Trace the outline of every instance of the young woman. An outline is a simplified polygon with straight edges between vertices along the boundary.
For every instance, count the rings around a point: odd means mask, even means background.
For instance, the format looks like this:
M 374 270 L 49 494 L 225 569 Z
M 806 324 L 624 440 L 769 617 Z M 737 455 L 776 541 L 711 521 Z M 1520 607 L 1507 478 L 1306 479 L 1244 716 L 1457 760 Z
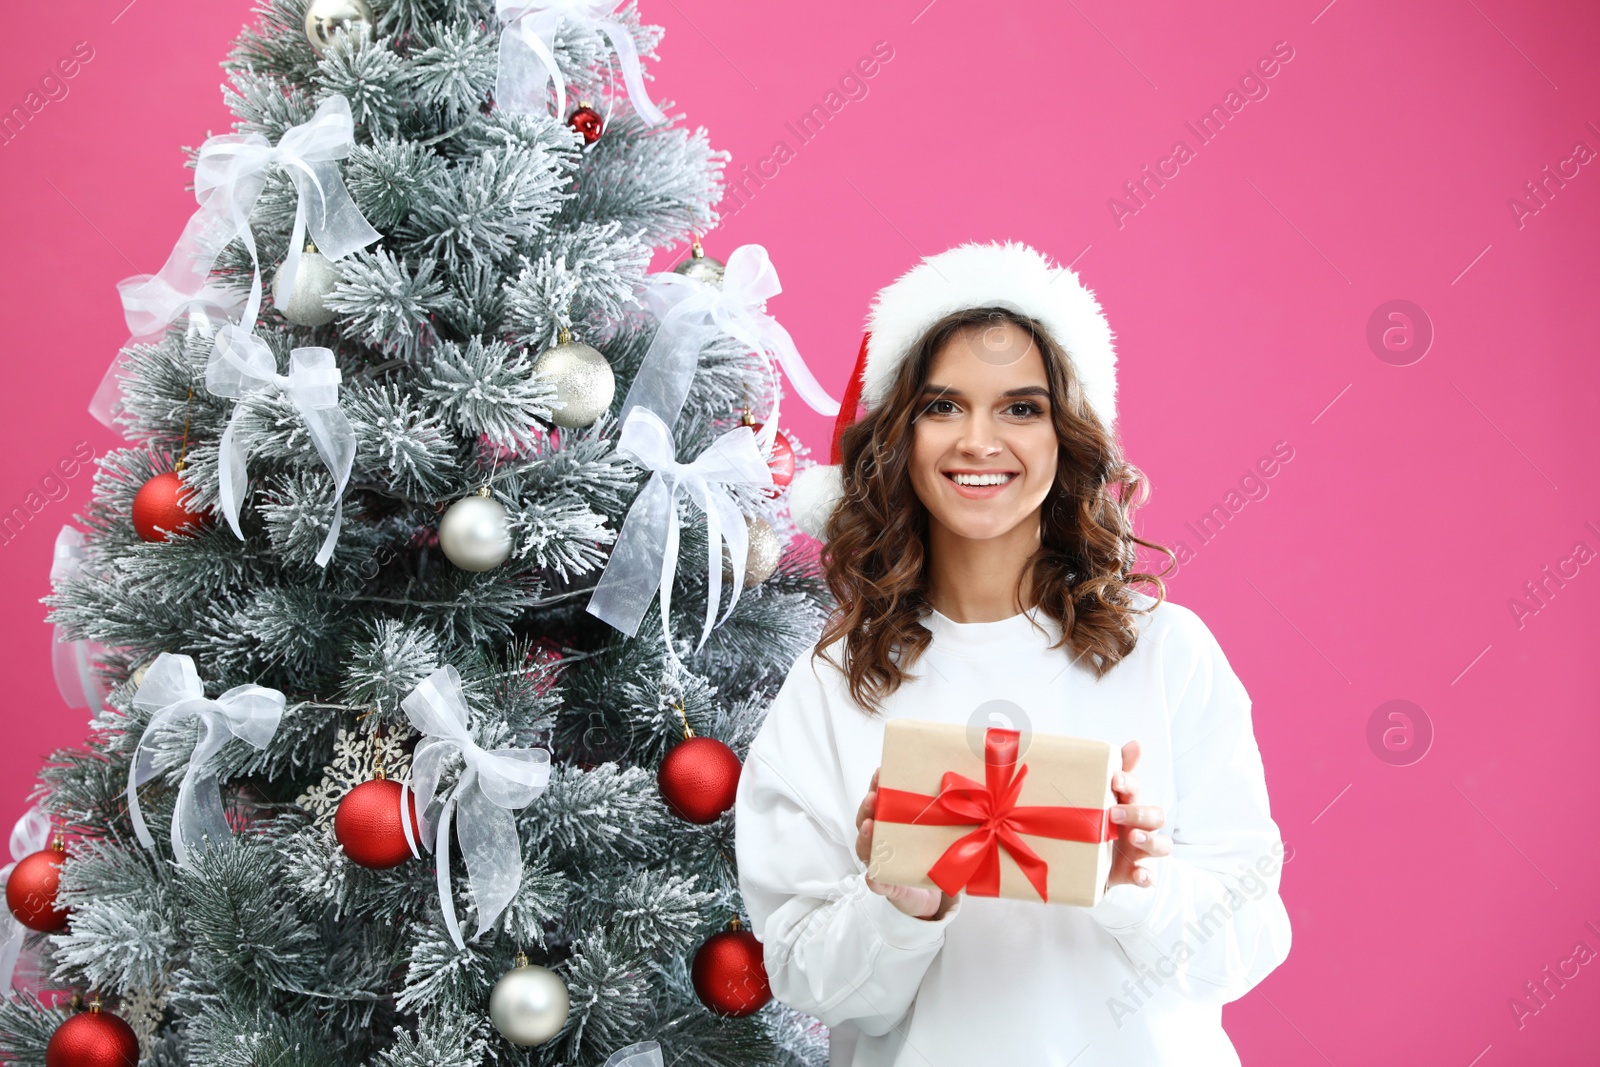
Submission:
M 877 295 L 855 382 L 868 411 L 837 440 L 838 471 L 821 470 L 794 502 L 797 519 L 823 519 L 825 575 L 839 604 L 815 651 L 794 664 L 748 754 L 735 806 L 739 883 L 776 998 L 829 1024 L 833 1067 L 987 1067 L 1238 1064 L 1221 1023 L 1221 1006 L 1244 995 L 1287 957 L 1291 928 L 1278 892 L 1283 845 L 1270 811 L 1247 695 L 1211 633 L 1194 613 L 1167 600 L 1159 577 L 1133 571 L 1136 544 L 1129 515 L 1146 486 L 1114 441 L 1115 355 L 1100 306 L 1074 275 L 1022 244 L 965 245 L 926 260 Z M 882 884 L 868 876 L 884 723 L 895 716 L 1102 739 L 1121 749 L 1122 769 L 1114 778 L 1115 861 L 1101 902 L 1088 908 Z M 833 477 L 838 485 L 818 504 L 814 482 Z

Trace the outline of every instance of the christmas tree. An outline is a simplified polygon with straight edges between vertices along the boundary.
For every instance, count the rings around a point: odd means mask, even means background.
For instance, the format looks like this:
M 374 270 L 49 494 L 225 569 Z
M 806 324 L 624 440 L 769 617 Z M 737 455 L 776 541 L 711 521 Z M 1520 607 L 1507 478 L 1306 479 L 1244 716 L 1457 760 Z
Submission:
M 498 0 L 266 0 L 223 64 L 234 129 L 189 152 L 199 207 L 161 271 L 120 286 L 133 337 L 95 402 L 129 443 L 100 460 L 91 504 L 59 546 L 49 618 L 102 693 L 85 747 L 56 752 L 42 770 L 26 834 L 35 849 L 6 883 L 15 936 L 40 985 L 0 1001 L 0 1059 L 55 1064 L 349 1065 L 602 1064 L 624 1047 L 655 1040 L 670 1064 L 801 1064 L 826 1060 L 822 1027 L 770 1001 L 755 941 L 740 927 L 730 811 L 740 759 L 787 667 L 815 641 L 825 607 L 814 556 L 792 547 L 783 497 L 795 456 L 777 424 L 782 378 L 823 412 L 830 407 L 764 303 L 778 286 L 763 249 L 749 244 L 716 261 L 698 243 L 676 271 L 647 273 L 652 255 L 714 228 L 726 156 L 651 101 L 645 72 L 663 33 L 614 0 L 546 4 Z M 663 1062 L 643 1046 L 627 1062 Z

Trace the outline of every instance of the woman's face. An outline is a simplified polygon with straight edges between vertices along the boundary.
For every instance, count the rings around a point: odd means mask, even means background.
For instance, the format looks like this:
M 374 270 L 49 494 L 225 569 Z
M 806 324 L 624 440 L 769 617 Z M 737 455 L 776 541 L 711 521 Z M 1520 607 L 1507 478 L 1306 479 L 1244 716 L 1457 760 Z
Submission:
M 930 522 L 963 539 L 986 540 L 1017 532 L 1037 536 L 1038 513 L 1056 477 L 1058 447 L 1043 354 L 1027 331 L 1002 318 L 989 325 L 968 327 L 951 337 L 933 358 L 914 426 L 910 474 L 915 492 L 929 513 Z

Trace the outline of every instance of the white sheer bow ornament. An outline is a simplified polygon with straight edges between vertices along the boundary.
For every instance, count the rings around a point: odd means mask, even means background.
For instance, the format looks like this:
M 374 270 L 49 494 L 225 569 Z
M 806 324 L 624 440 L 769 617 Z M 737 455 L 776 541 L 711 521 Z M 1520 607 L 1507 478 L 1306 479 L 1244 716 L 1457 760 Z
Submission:
M 660 1044 L 654 1041 L 647 1041 L 630 1045 L 613 1053 L 605 1062 L 604 1067 L 663 1067 L 664 1062 Z
M 636 112 L 650 125 L 665 123 L 667 116 L 651 101 L 645 87 L 637 46 L 627 26 L 611 17 L 623 0 L 496 0 L 496 14 L 505 27 L 501 37 L 495 94 L 496 106 L 507 111 L 528 114 L 547 114 L 547 86 L 553 81 L 556 95 L 556 118 L 566 118 L 565 78 L 554 57 L 556 35 L 564 22 L 570 34 L 585 31 L 602 34 L 608 39 L 619 60 L 627 92 Z
M 320 254 L 334 261 L 382 237 L 366 220 L 344 186 L 338 163 L 354 148 L 354 126 L 348 99 L 338 94 L 323 100 L 310 120 L 286 130 L 275 146 L 259 133 L 217 135 L 204 142 L 197 157 L 194 185 L 200 208 L 190 219 L 161 272 L 146 279 L 129 279 L 119 286 L 131 329 L 137 331 L 135 315 L 175 316 L 187 300 L 202 296 L 218 255 L 235 238 L 242 240 L 255 266 L 240 323 L 253 328 L 262 300 L 261 270 L 249 218 L 272 170 L 285 168 L 297 188 L 298 200 L 286 259 L 281 268 L 291 281 L 298 270 L 308 228 Z
M 697 649 L 703 646 L 714 626 L 728 617 L 741 594 L 748 551 L 748 532 L 742 511 L 721 486 L 733 484 L 771 485 L 771 473 L 750 427 L 741 425 L 717 438 L 690 464 L 676 462 L 673 435 L 657 412 L 647 407 L 635 407 L 626 415 L 616 448 L 653 472 L 627 514 L 624 525 L 586 610 L 630 637 L 634 636 L 657 590 L 663 631 L 671 648 L 670 608 L 680 537 L 677 503 L 685 490 L 706 515 L 708 548 L 708 588 L 704 623 Z M 723 542 L 728 544 L 733 584 L 729 606 L 719 621 L 717 614 L 721 592 Z
M 181 314 L 188 314 L 187 337 L 212 338 L 217 323 L 230 321 L 239 317 L 248 300 L 248 293 L 207 283 L 197 294 L 179 293 L 166 278 L 148 274 L 129 277 L 118 283 L 130 336 L 129 343 L 156 336 Z M 109 429 L 116 429 L 114 418 L 120 412 L 122 401 L 123 362 L 120 353 L 111 362 L 90 402 L 89 411 L 94 418 Z
M 230 835 L 211 759 L 235 736 L 262 750 L 273 738 L 286 705 L 282 692 L 250 683 L 229 689 L 214 700 L 206 697 L 191 656 L 161 653 L 146 671 L 144 679 L 133 697 L 133 706 L 153 712 L 135 750 L 126 791 L 130 817 L 140 844 L 153 850 L 156 845 L 144 819 L 136 788 L 156 776 L 155 753 L 146 745 L 160 728 L 193 717 L 200 721 L 200 736 L 189 759 L 179 790 L 170 832 L 174 858 L 180 867 L 189 867 L 192 852 L 210 840 L 219 840 Z
M 98 643 L 84 639 L 74 640 L 66 638 L 63 627 L 58 623 L 54 629 L 52 648 L 52 665 L 59 693 L 68 707 L 87 708 L 96 715 L 100 712 L 106 695 L 106 688 L 93 668 L 93 659 L 105 651 Z M 56 539 L 50 577 L 53 586 L 81 575 L 84 559 L 82 532 L 70 526 L 63 526 Z
M 212 394 L 237 400 L 263 389 L 276 389 L 291 400 L 304 421 L 314 448 L 334 478 L 334 513 L 328 532 L 314 560 L 325 567 L 332 554 L 342 527 L 342 499 L 352 468 L 356 445 L 353 429 L 337 403 L 341 375 L 331 350 L 319 347 L 295 348 L 291 353 L 289 374 L 277 374 L 275 357 L 265 343 L 245 329 L 230 324 L 219 330 L 206 372 L 206 386 Z M 238 538 L 245 539 L 238 520 L 247 488 L 247 448 L 238 437 L 241 406 L 237 404 L 219 443 L 219 496 L 225 516 Z
M 477 938 L 490 928 L 517 893 L 522 877 L 522 856 L 514 812 L 526 807 L 547 788 L 551 772 L 549 752 L 543 749 L 481 748 L 470 735 L 459 674 L 452 665 L 436 669 L 401 702 L 410 724 L 424 736 L 413 751 L 410 787 L 416 794 L 423 841 L 436 856 L 436 882 L 446 926 L 457 948 L 465 948 L 453 901 L 450 874 L 450 836 L 454 820 L 478 917 Z M 427 818 L 445 762 L 458 754 L 465 764 L 436 821 Z M 401 821 L 410 842 L 410 821 Z M 404 790 L 400 806 L 405 810 Z
M 40 808 L 33 806 L 15 824 L 10 837 L 11 862 L 0 870 L 0 886 L 7 881 L 19 861 L 47 847 L 51 834 L 51 823 L 47 814 Z M 0 997 L 9 995 L 12 986 L 16 966 L 28 929 L 9 913 L 6 918 L 7 925 L 0 943 Z
M 755 352 L 773 354 L 802 399 L 819 414 L 836 417 L 841 405 L 826 392 L 808 368 L 786 329 L 765 311 L 766 300 L 782 291 L 778 276 L 763 245 L 749 244 L 736 248 L 728 258 L 720 287 L 670 271 L 650 275 L 643 299 L 660 324 L 621 408 L 624 418 L 633 406 L 650 407 L 669 425 L 674 425 L 688 394 L 701 349 L 718 331 L 739 340 Z M 777 430 L 776 402 L 761 431 L 762 452 L 768 453 Z

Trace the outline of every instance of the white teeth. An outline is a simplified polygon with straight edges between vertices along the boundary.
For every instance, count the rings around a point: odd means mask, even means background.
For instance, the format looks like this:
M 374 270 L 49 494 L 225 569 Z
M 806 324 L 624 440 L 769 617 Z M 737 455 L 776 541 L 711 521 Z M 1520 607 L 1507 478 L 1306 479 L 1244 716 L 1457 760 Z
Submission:
M 985 486 L 1005 484 L 1014 476 L 1008 473 L 980 474 L 968 474 L 959 473 L 951 475 L 957 484 L 965 486 Z

